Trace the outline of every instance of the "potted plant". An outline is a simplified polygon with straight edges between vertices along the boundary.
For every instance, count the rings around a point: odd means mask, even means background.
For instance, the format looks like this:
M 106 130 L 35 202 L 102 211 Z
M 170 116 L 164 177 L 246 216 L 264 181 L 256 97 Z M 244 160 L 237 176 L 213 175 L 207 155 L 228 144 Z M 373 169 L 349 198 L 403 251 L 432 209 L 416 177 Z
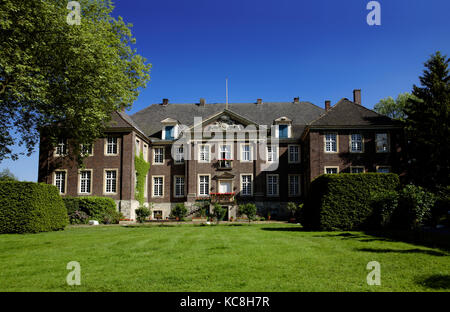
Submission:
M 271 214 L 270 209 L 267 214 L 268 218 L 267 218 L 269 222 L 271 219 Z

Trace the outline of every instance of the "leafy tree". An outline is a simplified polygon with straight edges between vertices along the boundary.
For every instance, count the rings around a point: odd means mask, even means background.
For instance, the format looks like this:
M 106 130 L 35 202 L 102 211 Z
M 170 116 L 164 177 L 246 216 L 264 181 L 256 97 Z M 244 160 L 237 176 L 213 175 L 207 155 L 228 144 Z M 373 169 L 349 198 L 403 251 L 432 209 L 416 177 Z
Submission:
M 1 0 L 0 5 L 0 74 L 0 160 L 7 158 L 17 159 L 22 153 L 14 153 L 11 148 L 15 143 L 26 146 L 27 155 L 31 154 L 39 140 L 39 131 L 45 128 L 45 134 L 53 146 L 60 137 L 72 137 L 69 141 L 73 154 L 81 156 L 80 144 L 88 145 L 101 136 L 113 112 L 131 106 L 138 96 L 140 88 L 145 87 L 148 80 L 151 65 L 130 46 L 136 42 L 130 31 L 132 24 L 126 24 L 121 17 L 116 19 L 111 16 L 113 6 L 109 0 L 78 0 L 81 7 L 81 25 L 69 25 L 66 20 L 68 15 L 67 0 L 30 1 L 26 0 Z M 45 127 L 58 124 L 60 127 Z
M 171 211 L 171 217 L 178 218 L 178 220 L 184 220 L 188 212 L 188 210 L 183 203 L 179 203 L 175 205 L 175 206 Z
M 213 214 L 216 220 L 216 223 L 219 224 L 219 222 L 223 220 L 226 214 L 227 210 L 226 208 L 225 208 L 221 205 L 217 203 L 216 202 L 213 206 Z
M 239 212 L 240 214 L 244 214 L 247 216 L 249 223 L 256 218 L 257 208 L 255 204 L 249 203 L 245 203 L 247 204 L 243 204 L 239 205 Z
M 136 220 L 140 223 L 143 223 L 150 215 L 150 209 L 142 205 L 137 209 L 135 209 L 136 216 Z
M 450 80 L 448 67 L 449 59 L 437 51 L 425 64 L 425 69 L 422 76 L 419 77 L 422 87 L 413 86 L 413 93 L 417 98 L 409 98 L 405 107 L 405 112 L 408 117 L 406 121 L 408 138 L 410 142 L 409 147 L 409 154 L 410 162 L 409 175 L 417 184 L 428 187 L 434 187 L 438 185 L 447 185 L 449 180 L 450 166 L 450 84 Z
M 3 169 L 0 173 L 0 181 L 18 181 L 17 177 L 7 168 L 5 169 Z
M 399 94 L 396 99 L 390 96 L 386 98 L 382 99 L 374 106 L 374 110 L 379 113 L 388 117 L 402 121 L 406 119 L 405 109 L 406 103 L 409 99 L 417 99 L 415 96 L 409 93 L 405 92 L 406 93 Z

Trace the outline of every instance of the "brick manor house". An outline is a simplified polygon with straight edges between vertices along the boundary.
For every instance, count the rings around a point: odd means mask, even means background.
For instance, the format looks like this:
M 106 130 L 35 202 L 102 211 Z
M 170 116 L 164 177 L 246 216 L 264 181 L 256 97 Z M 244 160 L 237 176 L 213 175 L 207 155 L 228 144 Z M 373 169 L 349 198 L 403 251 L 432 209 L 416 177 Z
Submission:
M 377 172 L 399 172 L 404 156 L 403 130 L 398 123 L 361 105 L 361 90 L 353 90 L 353 101 L 344 98 L 334 105 L 326 100 L 324 108 L 294 98 L 292 102 L 265 102 L 259 99 L 254 103 L 206 104 L 204 98 L 193 104 L 172 104 L 165 98 L 161 104 L 154 104 L 130 116 L 122 111 L 114 113 L 106 134 L 86 150 L 85 166 L 82 170 L 64 156 L 68 153 L 67 138 L 62 138 L 57 146 L 51 149 L 45 148 L 45 137 L 41 135 L 38 181 L 56 185 L 62 196 L 106 196 L 115 200 L 118 208 L 126 218 L 135 219 L 134 209 L 139 205 L 135 197 L 136 175 L 133 157 L 141 153 L 151 166 L 147 176 L 144 195 L 146 203 L 153 203 L 152 218 L 168 218 L 172 207 L 179 203 L 184 203 L 192 213 L 197 201 L 206 199 L 228 207 L 228 217 L 236 217 L 238 204 L 252 201 L 265 216 L 269 211 L 273 217 L 286 215 L 286 202 L 298 202 L 307 193 L 310 182 L 321 174 Z M 226 140 L 216 137 L 226 131 Z M 201 122 L 194 121 L 195 117 L 201 117 Z

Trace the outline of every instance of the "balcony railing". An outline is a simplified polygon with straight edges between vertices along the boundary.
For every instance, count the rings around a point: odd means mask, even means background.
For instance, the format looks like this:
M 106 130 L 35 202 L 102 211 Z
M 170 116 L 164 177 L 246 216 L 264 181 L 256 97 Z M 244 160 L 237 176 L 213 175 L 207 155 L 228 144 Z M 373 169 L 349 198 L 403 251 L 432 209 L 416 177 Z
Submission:
M 232 160 L 230 159 L 220 159 L 218 162 L 218 168 L 221 169 L 232 169 Z
M 216 203 L 229 203 L 234 202 L 235 198 L 235 193 L 233 192 L 229 193 L 210 193 L 211 202 Z

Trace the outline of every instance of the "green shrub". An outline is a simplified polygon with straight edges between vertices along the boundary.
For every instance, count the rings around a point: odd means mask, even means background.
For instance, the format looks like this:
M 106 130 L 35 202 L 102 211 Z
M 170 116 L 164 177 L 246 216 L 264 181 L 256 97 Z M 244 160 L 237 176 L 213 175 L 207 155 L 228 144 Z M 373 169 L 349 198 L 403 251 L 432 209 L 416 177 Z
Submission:
M 141 206 L 137 209 L 135 209 L 136 216 L 136 220 L 140 223 L 143 223 L 150 215 L 150 209 L 144 206 Z
M 393 227 L 392 220 L 394 213 L 398 207 L 398 200 L 399 196 L 396 191 L 387 191 L 374 193 L 371 196 L 370 202 L 372 210 L 372 215 L 368 219 L 366 223 L 366 228 L 373 229 L 378 229 L 382 228 Z
M 87 224 L 89 220 L 89 217 L 85 212 L 77 210 L 69 214 L 69 220 L 70 224 Z
M 216 220 L 217 224 L 224 219 L 225 216 L 228 210 L 221 205 L 217 203 L 216 202 L 213 206 L 213 213 L 214 217 Z
M 239 212 L 241 215 L 244 214 L 247 216 L 249 223 L 253 220 L 254 220 L 256 216 L 257 208 L 255 204 L 249 203 L 245 203 L 247 204 L 243 204 L 239 205 Z
M 75 212 L 78 211 L 80 211 L 79 204 L 79 198 L 75 197 L 64 197 L 63 200 L 69 216 Z
M 431 210 L 437 198 L 431 192 L 427 192 L 424 188 L 410 184 L 405 186 L 399 193 L 399 206 L 394 216 L 395 220 L 394 221 L 397 227 L 411 229 L 416 229 L 431 219 Z
M 113 199 L 105 197 L 98 197 L 93 196 L 89 197 L 67 197 L 63 199 L 68 211 L 77 208 L 77 210 L 82 211 L 88 215 L 90 219 L 99 221 L 100 223 L 107 224 L 115 224 L 119 223 L 121 215 L 116 209 L 116 205 Z
M 375 173 L 353 174 L 347 174 L 336 174 L 322 175 L 313 180 L 310 186 L 310 191 L 305 207 L 303 222 L 305 227 L 326 230 L 352 230 L 363 229 L 373 214 L 371 202 L 372 194 L 377 193 L 396 190 L 399 185 L 399 180 L 398 175 L 394 174 Z
M 431 211 L 431 217 L 433 225 L 442 224 L 450 227 L 448 211 L 450 211 L 450 186 L 445 186 L 447 187 L 442 187 L 437 191 L 436 196 L 436 201 L 434 206 Z
M 59 230 L 63 230 L 68 223 L 68 216 L 64 203 L 55 186 L 41 183 L 23 182 L 0 182 L 0 233 L 33 233 Z
M 184 220 L 188 212 L 188 211 L 184 204 L 183 203 L 179 203 L 175 205 L 175 206 L 171 211 L 171 212 L 170 216 L 173 218 L 178 218 L 178 220 Z

